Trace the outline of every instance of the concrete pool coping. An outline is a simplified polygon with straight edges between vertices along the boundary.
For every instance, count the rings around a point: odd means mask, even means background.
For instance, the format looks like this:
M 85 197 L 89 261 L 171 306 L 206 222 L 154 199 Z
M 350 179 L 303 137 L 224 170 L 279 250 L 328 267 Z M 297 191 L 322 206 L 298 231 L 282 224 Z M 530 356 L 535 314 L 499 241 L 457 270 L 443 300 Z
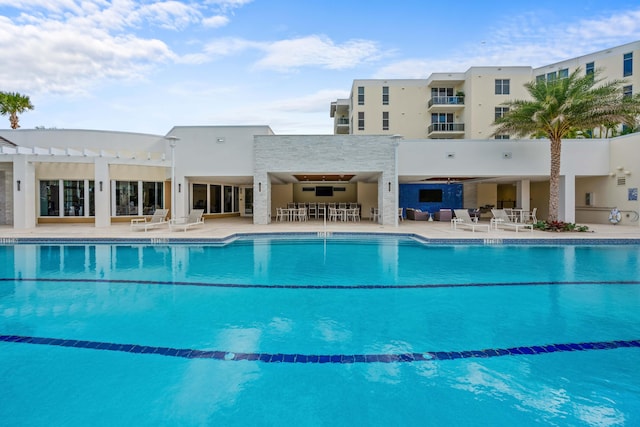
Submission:
M 506 229 L 473 232 L 469 229 L 452 229 L 450 222 L 402 221 L 396 226 L 382 225 L 368 221 L 331 223 L 317 220 L 304 222 L 276 222 L 265 225 L 254 225 L 251 218 L 235 218 L 207 219 L 202 226 L 192 228 L 187 231 L 170 231 L 168 227 L 162 227 L 147 231 L 132 230 L 129 223 L 115 223 L 107 227 L 95 227 L 91 224 L 42 224 L 30 229 L 15 229 L 10 226 L 0 226 L 0 243 L 12 243 L 23 239 L 82 240 L 137 240 L 161 242 L 192 240 L 202 241 L 210 239 L 214 241 L 223 240 L 237 235 L 310 233 L 318 235 L 329 235 L 345 233 L 384 234 L 402 234 L 415 236 L 428 240 L 449 240 L 453 241 L 476 240 L 499 243 L 505 240 L 557 240 L 558 242 L 580 240 L 640 240 L 640 227 L 637 223 L 613 225 L 609 224 L 586 224 L 589 228 L 589 232 L 547 232 L 536 230 L 532 232 L 525 230 L 517 232 L 511 229 Z

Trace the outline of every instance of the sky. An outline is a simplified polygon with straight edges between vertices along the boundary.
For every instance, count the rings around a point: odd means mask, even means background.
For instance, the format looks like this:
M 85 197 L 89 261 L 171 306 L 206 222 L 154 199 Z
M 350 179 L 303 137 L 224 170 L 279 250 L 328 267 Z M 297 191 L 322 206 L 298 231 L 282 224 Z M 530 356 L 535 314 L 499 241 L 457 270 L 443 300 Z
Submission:
M 354 79 L 426 78 L 432 73 L 465 71 L 472 66 L 540 66 L 640 40 L 640 4 L 636 1 L 602 0 L 514 2 L 465 1 L 449 2 L 408 1 L 258 0 L 148 1 L 128 0 L 0 0 L 0 90 L 28 95 L 35 108 L 20 115 L 21 129 L 46 128 L 111 130 L 165 135 L 174 126 L 269 125 L 276 134 L 331 134 L 334 126 L 329 114 L 331 101 L 348 97 Z M 0 128 L 10 128 L 7 116 L 0 118 Z

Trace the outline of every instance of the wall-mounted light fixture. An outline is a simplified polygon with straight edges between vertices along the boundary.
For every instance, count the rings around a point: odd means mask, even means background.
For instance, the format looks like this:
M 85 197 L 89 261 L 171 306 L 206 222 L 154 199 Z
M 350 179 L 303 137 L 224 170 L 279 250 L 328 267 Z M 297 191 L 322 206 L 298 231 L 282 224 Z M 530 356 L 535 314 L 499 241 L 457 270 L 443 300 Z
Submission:
M 178 191 L 180 194 L 181 190 L 181 183 L 178 183 Z
M 103 190 L 103 181 L 99 181 L 99 191 L 102 192 Z
M 19 180 L 17 180 L 17 191 L 21 191 L 21 181 Z
M 388 191 L 391 192 L 391 182 L 388 182 Z
M 261 182 L 260 181 L 258 185 L 259 191 L 260 192 L 261 192 L 262 186 Z

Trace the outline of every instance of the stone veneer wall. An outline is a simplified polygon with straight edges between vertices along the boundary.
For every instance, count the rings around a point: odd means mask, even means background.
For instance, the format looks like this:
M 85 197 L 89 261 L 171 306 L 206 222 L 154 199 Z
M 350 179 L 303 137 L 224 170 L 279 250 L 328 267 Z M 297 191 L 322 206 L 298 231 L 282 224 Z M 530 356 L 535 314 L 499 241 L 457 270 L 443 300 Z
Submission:
M 13 168 L 12 163 L 0 163 L 0 225 L 13 225 L 13 190 L 11 192 L 13 179 Z
M 271 222 L 271 174 L 326 173 L 359 173 L 377 177 L 378 185 L 378 207 L 381 213 L 381 223 L 388 225 L 397 224 L 398 189 L 397 172 L 397 142 L 388 136 L 334 135 L 291 135 L 285 136 L 262 135 L 254 137 L 254 224 L 267 224 Z

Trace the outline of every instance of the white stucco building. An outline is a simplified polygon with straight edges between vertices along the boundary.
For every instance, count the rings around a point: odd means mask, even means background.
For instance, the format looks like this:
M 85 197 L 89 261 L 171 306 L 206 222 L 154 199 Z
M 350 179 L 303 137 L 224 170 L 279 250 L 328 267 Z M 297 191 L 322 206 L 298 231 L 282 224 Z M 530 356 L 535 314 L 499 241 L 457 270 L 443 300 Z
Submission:
M 174 127 L 166 136 L 83 130 L 0 130 L 0 223 L 19 228 L 30 228 L 42 223 L 86 222 L 101 227 L 151 213 L 158 207 L 170 208 L 174 216 L 185 216 L 192 208 L 203 208 L 208 219 L 231 216 L 252 216 L 255 223 L 266 224 L 274 220 L 276 207 L 292 202 L 327 201 L 360 203 L 364 218 L 373 206 L 382 212 L 379 221 L 384 224 L 397 224 L 397 207 L 417 207 L 432 211 L 441 208 L 471 208 L 488 205 L 538 209 L 538 218 L 545 218 L 548 211 L 549 143 L 545 140 L 465 140 L 409 139 L 383 135 L 274 135 L 269 126 L 203 126 L 199 127 Z M 564 140 L 563 146 L 560 218 L 568 222 L 605 223 L 611 208 L 616 207 L 626 213 L 623 222 L 637 224 L 640 153 L 640 133 L 608 139 Z M 419 200 L 420 189 L 441 189 L 445 197 L 438 201 Z M 330 194 L 318 192 L 317 187 L 331 188 Z

